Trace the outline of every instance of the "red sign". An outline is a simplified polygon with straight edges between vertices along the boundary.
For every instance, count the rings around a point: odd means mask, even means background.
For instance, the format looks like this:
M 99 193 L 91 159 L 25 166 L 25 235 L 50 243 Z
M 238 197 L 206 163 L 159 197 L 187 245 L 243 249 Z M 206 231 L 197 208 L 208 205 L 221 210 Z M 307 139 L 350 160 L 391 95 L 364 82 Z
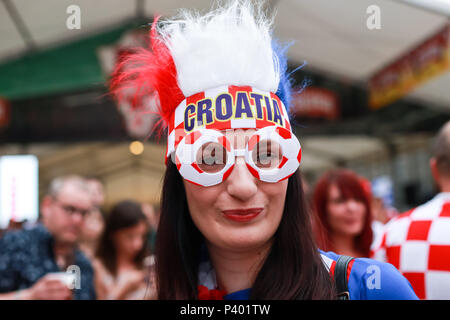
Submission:
M 332 91 L 322 88 L 312 87 L 308 87 L 300 93 L 294 94 L 291 104 L 291 110 L 297 117 L 318 118 L 333 120 L 337 119 L 339 116 L 339 100 L 336 94 Z
M 9 124 L 10 120 L 10 106 L 8 102 L 4 99 L 0 98 L 0 127 L 5 127 Z

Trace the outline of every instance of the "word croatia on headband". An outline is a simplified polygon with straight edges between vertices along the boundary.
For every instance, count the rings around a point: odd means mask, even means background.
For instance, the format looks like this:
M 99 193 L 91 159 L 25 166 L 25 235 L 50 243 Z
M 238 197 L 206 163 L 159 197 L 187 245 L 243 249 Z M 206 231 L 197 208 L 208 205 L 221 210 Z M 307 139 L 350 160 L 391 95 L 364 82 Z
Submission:
M 273 93 L 261 91 L 248 86 L 223 86 L 221 87 L 207 90 L 193 95 L 185 99 L 176 109 L 173 119 L 177 128 L 183 122 L 183 129 L 188 133 L 195 129 L 199 126 L 203 126 L 208 129 L 217 129 L 219 130 L 237 128 L 260 128 L 271 125 L 277 125 L 290 129 L 287 113 L 284 105 L 280 99 Z

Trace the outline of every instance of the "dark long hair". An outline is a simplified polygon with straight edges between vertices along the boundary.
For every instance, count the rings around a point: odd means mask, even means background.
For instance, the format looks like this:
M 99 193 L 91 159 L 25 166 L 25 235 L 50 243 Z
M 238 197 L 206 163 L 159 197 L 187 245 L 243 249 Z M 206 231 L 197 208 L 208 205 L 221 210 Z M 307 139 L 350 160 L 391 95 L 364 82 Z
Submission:
M 280 225 L 274 236 L 274 241 L 271 249 L 255 280 L 251 293 L 251 299 L 335 299 L 334 285 L 323 263 L 312 235 L 310 215 L 306 203 L 301 182 L 300 172 L 298 171 L 289 178 L 284 210 Z M 190 217 L 182 178 L 174 164 L 169 159 L 167 169 L 165 174 L 161 200 L 161 213 L 156 245 L 156 272 L 159 299 L 197 299 L 197 275 L 200 258 L 200 252 L 204 239 Z
M 99 245 L 96 252 L 96 255 L 108 271 L 115 276 L 117 272 L 117 252 L 113 240 L 113 236 L 115 232 L 131 227 L 135 226 L 141 222 L 148 223 L 145 215 L 143 212 L 140 204 L 134 201 L 128 200 L 117 203 L 106 217 L 105 228 L 100 238 Z M 144 258 L 148 255 L 149 251 L 146 239 L 144 239 L 143 246 L 134 259 L 135 264 L 139 268 L 143 267 Z
M 355 248 L 361 252 L 365 257 L 369 257 L 370 253 L 370 248 L 373 238 L 373 234 L 371 226 L 372 222 L 371 203 L 371 197 L 367 190 L 365 190 L 364 181 L 355 173 L 347 169 L 336 169 L 327 172 L 321 176 L 316 184 L 313 195 L 315 215 L 315 231 L 318 243 L 321 249 L 328 251 L 333 251 L 335 250 L 330 236 L 333 232 L 328 222 L 328 214 L 327 205 L 329 201 L 329 192 L 331 185 L 336 185 L 340 191 L 344 200 L 352 198 L 362 202 L 366 210 L 363 228 L 360 234 L 355 237 L 354 242 Z

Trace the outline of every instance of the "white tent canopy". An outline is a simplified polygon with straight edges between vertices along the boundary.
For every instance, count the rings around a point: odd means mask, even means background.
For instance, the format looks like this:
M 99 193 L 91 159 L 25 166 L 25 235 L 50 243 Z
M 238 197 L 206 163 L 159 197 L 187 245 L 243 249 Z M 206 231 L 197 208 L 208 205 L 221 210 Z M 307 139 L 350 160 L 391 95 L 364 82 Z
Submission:
M 409 5 L 402 1 L 386 0 L 281 0 L 268 2 L 277 12 L 275 23 L 275 35 L 283 41 L 294 41 L 288 55 L 292 62 L 307 62 L 307 67 L 336 78 L 363 84 L 378 70 L 437 31 L 449 21 L 447 16 Z M 194 8 L 204 10 L 210 7 L 212 1 L 202 0 L 177 1 L 173 0 L 98 0 L 94 2 L 89 0 L 41 0 L 37 1 L 21 0 L 3 0 L 0 4 L 0 61 L 16 56 L 32 47 L 44 48 L 75 39 L 107 28 L 138 15 L 151 17 L 156 14 L 167 16 L 175 15 L 179 7 Z M 448 73 L 425 84 L 410 94 L 411 98 L 419 99 L 433 105 L 450 108 L 450 77 Z M 81 10 L 81 30 L 69 30 L 66 26 L 66 21 L 69 15 L 66 11 L 69 5 L 77 4 Z M 369 15 L 365 12 L 370 5 L 376 5 L 380 8 L 381 29 L 369 30 L 366 24 Z
M 384 0 L 280 0 L 269 2 L 270 7 L 277 11 L 275 23 L 275 34 L 281 41 L 294 41 L 289 51 L 289 57 L 292 62 L 300 64 L 307 62 L 306 68 L 317 71 L 329 77 L 342 80 L 354 84 L 365 85 L 367 81 L 374 73 L 442 28 L 448 21 L 448 17 L 443 14 L 407 4 L 403 1 Z M 212 1 L 206 0 L 186 0 L 182 1 L 170 0 L 40 0 L 36 1 L 24 0 L 2 0 L 0 4 L 0 62 L 13 58 L 32 48 L 43 49 L 74 40 L 107 29 L 138 16 L 152 17 L 157 14 L 168 16 L 174 15 L 179 7 L 194 8 L 202 10 L 209 8 Z M 335 155 L 350 158 L 359 157 L 361 153 L 383 153 L 385 148 L 379 142 L 369 137 L 342 137 L 334 139 L 317 137 L 302 141 L 306 165 L 313 170 L 328 167 Z M 409 94 L 409 98 L 421 100 L 431 107 L 436 106 L 450 112 L 450 72 L 433 79 L 417 88 Z M 69 30 L 66 26 L 66 21 L 69 15 L 66 11 L 69 5 L 77 4 L 81 10 L 81 30 Z M 377 5 L 381 11 L 381 30 L 368 30 L 366 23 L 368 16 L 366 9 L 371 5 Z M 327 156 L 320 150 L 329 152 Z

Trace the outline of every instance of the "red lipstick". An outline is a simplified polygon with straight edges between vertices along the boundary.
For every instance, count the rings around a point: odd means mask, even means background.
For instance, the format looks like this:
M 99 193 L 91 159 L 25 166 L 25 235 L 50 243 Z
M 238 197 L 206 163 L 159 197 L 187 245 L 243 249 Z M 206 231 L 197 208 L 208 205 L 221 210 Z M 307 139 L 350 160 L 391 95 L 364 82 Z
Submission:
M 262 212 L 263 208 L 250 208 L 248 209 L 242 209 L 228 210 L 224 210 L 222 211 L 225 217 L 228 219 L 238 222 L 246 222 L 251 220 L 255 218 Z

